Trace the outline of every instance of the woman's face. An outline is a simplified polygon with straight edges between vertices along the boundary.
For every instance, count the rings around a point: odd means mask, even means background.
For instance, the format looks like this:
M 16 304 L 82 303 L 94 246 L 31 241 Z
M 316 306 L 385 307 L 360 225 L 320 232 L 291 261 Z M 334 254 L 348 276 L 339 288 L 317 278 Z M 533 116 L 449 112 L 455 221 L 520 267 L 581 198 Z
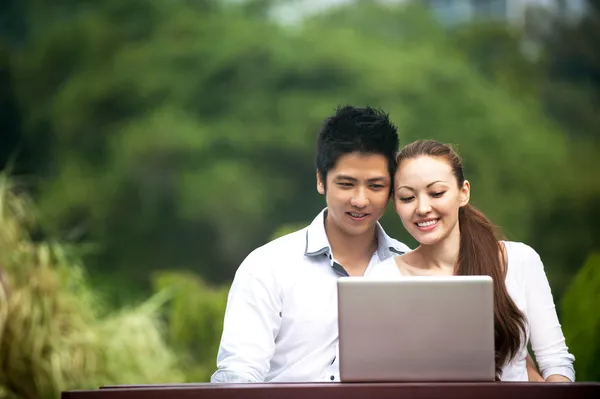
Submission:
M 449 162 L 443 157 L 420 156 L 416 158 L 401 161 L 395 176 L 394 206 L 406 230 L 422 245 L 434 245 L 447 237 L 454 231 L 458 232 L 458 220 L 459 208 L 467 204 L 469 199 L 470 189 L 469 181 L 465 181 L 460 188 Z

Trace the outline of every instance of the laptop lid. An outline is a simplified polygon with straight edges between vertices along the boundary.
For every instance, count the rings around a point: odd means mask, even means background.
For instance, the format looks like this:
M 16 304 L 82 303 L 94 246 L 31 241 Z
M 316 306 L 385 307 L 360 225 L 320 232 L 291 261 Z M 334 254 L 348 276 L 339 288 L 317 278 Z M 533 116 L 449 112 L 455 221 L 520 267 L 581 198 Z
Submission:
M 343 277 L 338 279 L 338 310 L 340 378 L 342 382 L 425 381 L 493 381 L 495 376 L 493 300 L 493 282 L 490 276 L 457 276 L 429 277 L 404 277 L 380 279 L 371 277 Z

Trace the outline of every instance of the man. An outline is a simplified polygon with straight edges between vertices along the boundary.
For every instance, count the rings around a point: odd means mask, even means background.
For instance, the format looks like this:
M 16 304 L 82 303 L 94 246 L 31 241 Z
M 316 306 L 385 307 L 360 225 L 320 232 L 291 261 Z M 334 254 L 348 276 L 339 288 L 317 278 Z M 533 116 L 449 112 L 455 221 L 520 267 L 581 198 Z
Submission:
M 318 136 L 316 163 L 318 192 L 324 195 L 327 207 L 305 228 L 272 241 L 250 253 L 237 270 L 228 297 L 223 333 L 217 358 L 218 369 L 211 378 L 211 382 L 270 382 L 339 381 L 337 366 L 337 277 L 369 275 L 385 258 L 411 250 L 406 245 L 387 236 L 378 221 L 383 216 L 390 196 L 399 142 L 396 128 L 385 113 L 375 109 L 346 106 L 338 109 L 334 115 L 326 119 Z

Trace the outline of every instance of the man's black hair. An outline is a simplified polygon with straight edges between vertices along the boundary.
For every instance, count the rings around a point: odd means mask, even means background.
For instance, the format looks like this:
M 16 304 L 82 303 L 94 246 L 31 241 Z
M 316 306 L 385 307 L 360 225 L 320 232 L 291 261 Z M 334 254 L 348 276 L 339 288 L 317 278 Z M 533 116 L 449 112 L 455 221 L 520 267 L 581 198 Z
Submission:
M 355 152 L 366 154 L 381 154 L 387 159 L 390 178 L 393 182 L 396 165 L 395 159 L 399 146 L 399 140 L 396 126 L 389 120 L 389 116 L 380 109 L 368 107 L 361 108 L 347 105 L 337 108 L 335 114 L 329 117 L 324 121 L 318 136 L 316 160 L 316 167 L 324 185 L 326 184 L 326 178 L 329 171 L 334 168 L 339 158 L 344 155 Z

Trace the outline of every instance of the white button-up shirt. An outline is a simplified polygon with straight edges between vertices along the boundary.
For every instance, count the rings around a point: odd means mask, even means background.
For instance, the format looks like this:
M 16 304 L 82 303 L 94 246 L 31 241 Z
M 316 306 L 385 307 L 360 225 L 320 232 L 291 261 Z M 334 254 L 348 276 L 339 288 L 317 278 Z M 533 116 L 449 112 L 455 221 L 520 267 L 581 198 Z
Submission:
M 339 381 L 338 359 L 337 278 L 347 274 L 332 256 L 324 225 L 325 209 L 307 227 L 272 241 L 250 253 L 237 270 L 228 297 L 223 332 L 217 358 L 217 371 L 211 376 L 211 382 L 286 382 Z M 378 247 L 365 272 L 365 276 L 373 273 L 381 262 L 390 257 L 410 251 L 408 247 L 387 235 L 381 226 L 377 224 Z

